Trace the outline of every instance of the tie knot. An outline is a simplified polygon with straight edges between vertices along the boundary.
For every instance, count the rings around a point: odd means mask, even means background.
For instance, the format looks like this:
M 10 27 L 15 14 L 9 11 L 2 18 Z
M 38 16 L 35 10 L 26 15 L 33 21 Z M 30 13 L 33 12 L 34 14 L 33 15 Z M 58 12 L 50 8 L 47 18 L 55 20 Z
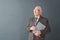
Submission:
M 35 18 L 36 20 L 38 19 L 36 18 Z

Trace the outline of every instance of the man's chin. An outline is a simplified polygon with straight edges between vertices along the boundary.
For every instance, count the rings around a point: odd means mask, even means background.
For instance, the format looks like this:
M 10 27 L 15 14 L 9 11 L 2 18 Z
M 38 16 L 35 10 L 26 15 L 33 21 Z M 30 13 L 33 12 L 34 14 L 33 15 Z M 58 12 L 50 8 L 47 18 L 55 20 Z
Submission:
M 39 17 L 37 16 L 36 14 L 35 18 Z

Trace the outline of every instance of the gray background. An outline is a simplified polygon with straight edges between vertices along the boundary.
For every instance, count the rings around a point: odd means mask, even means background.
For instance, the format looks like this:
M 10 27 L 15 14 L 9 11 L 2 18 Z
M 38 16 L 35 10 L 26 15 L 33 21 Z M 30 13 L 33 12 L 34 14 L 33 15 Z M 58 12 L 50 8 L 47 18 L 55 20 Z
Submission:
M 0 0 L 0 40 L 28 40 L 28 32 L 26 31 L 26 27 L 28 23 L 28 19 L 31 17 L 33 17 L 33 10 L 36 5 L 40 5 L 42 7 L 43 11 L 42 16 L 46 17 L 47 18 L 48 18 L 51 29 L 51 33 L 47 34 L 46 39 L 47 40 L 60 40 L 60 17 L 59 19 L 60 15 L 60 1 L 58 0 Z

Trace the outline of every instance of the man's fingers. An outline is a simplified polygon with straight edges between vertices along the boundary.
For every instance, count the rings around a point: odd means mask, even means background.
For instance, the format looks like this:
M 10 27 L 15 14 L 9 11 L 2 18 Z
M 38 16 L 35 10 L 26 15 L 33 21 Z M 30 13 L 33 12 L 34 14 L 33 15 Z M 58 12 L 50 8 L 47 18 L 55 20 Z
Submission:
M 36 36 L 40 36 L 41 34 L 41 32 L 40 31 L 36 31 L 35 34 Z
M 36 30 L 36 28 L 37 27 L 33 26 L 29 29 L 32 30 Z

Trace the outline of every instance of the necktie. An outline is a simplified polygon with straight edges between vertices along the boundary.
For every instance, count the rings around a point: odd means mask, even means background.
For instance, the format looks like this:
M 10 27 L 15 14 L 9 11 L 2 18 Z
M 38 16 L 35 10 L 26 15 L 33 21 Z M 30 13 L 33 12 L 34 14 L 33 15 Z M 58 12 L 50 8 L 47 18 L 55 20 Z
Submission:
M 35 25 L 36 27 L 38 20 L 37 22 L 37 18 L 35 18 Z

